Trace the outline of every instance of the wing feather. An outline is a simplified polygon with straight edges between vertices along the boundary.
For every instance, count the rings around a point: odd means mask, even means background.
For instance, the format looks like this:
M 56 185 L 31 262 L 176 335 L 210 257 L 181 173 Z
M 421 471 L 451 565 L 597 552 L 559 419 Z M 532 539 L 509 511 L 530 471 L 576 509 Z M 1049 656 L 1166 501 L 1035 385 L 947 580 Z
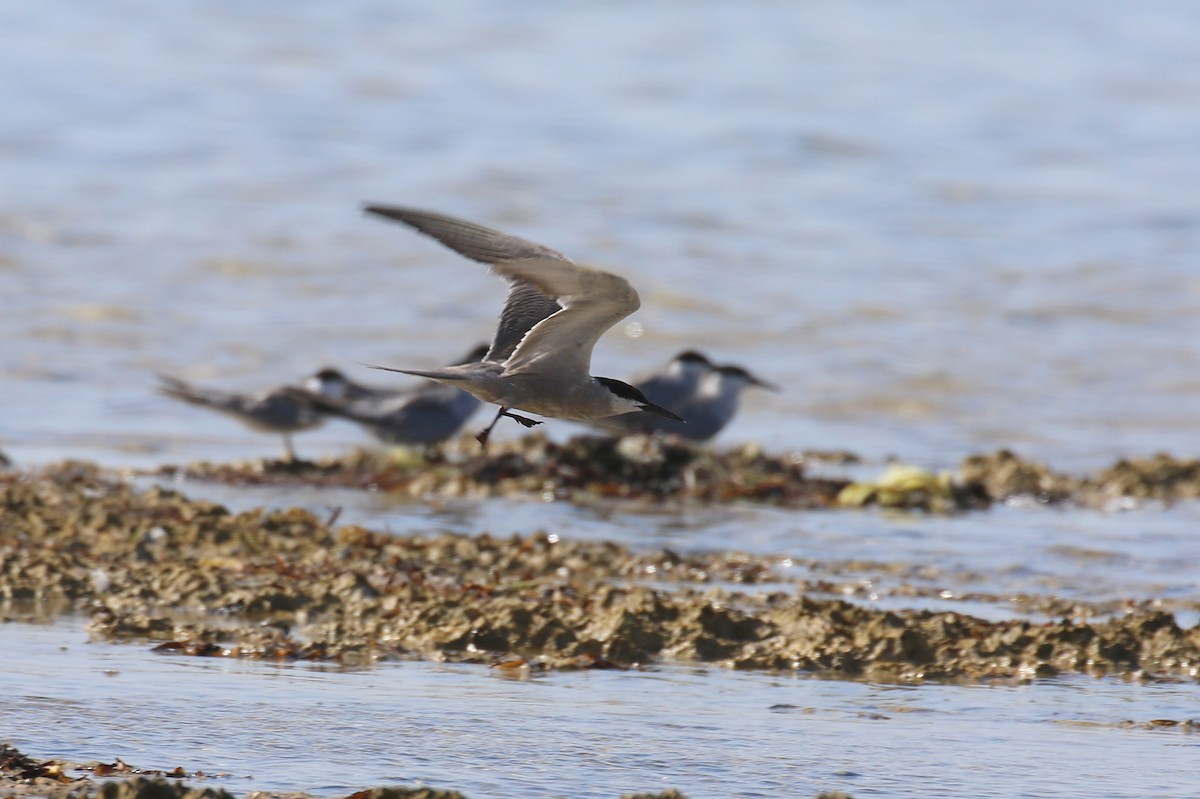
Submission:
M 531 260 L 549 260 L 571 263 L 570 259 L 553 249 L 491 228 L 442 214 L 406 207 L 367 205 L 364 211 L 406 224 L 466 257 L 495 267 L 512 261 Z M 530 283 L 506 277 L 510 285 L 508 294 L 486 360 L 501 362 L 507 360 L 530 329 L 543 320 L 560 310 L 560 304 Z M 505 274 L 500 268 L 493 269 L 500 274 Z
M 495 270 L 516 283 L 530 285 L 543 295 L 555 298 L 562 309 L 534 325 L 525 335 L 505 363 L 506 373 L 535 372 L 543 359 L 553 360 L 555 371 L 574 372 L 582 379 L 588 376 L 593 347 L 603 334 L 640 307 L 639 297 L 628 281 L 614 274 L 574 263 L 548 259 L 531 259 L 495 265 Z

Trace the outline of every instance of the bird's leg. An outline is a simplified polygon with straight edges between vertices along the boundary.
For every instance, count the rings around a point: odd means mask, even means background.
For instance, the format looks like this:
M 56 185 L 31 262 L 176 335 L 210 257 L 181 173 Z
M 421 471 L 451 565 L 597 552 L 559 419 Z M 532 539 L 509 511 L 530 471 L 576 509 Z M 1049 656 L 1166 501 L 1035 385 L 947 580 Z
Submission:
M 487 443 L 491 432 L 501 417 L 507 412 L 507 408 L 501 406 L 493 420 L 489 425 L 476 436 L 482 448 L 486 449 Z
M 290 433 L 283 433 L 286 460 L 289 462 L 296 462 L 296 455 L 293 446 L 291 435 Z
M 513 419 L 527 428 L 531 428 L 542 423 L 540 420 L 534 420 L 527 417 L 521 416 L 511 413 L 507 407 L 501 406 L 493 420 L 487 427 L 475 437 L 485 449 L 492 430 L 501 417 L 506 416 Z

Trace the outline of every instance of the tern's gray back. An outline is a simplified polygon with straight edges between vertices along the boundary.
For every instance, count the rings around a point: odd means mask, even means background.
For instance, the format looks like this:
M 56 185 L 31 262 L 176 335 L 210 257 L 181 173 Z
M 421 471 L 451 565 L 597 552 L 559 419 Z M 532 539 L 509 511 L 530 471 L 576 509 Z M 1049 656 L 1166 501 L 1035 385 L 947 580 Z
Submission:
M 409 445 L 438 443 L 456 434 L 480 404 L 479 400 L 464 391 L 429 381 L 416 389 L 386 397 L 367 398 L 359 401 L 339 402 L 316 397 L 307 392 L 297 392 L 301 397 L 310 399 L 324 413 L 353 421 L 367 429 L 384 443 Z
M 369 205 L 364 208 L 368 212 L 406 224 L 466 257 L 490 265 L 532 259 L 549 259 L 571 262 L 566 256 L 550 248 L 488 227 L 445 215 L 413 208 Z M 554 299 L 543 294 L 527 283 L 509 279 L 509 292 L 486 360 L 502 362 L 508 359 L 527 332 L 536 324 L 559 310 L 560 306 Z
M 396 444 L 434 444 L 444 441 L 457 433 L 466 421 L 480 405 L 480 401 L 466 392 L 439 385 L 440 392 L 431 390 L 420 393 L 404 405 L 370 423 L 364 423 L 383 442 Z
M 697 379 L 693 379 L 688 375 L 672 375 L 659 373 L 643 379 L 633 379 L 633 383 L 651 402 L 674 412 L 678 412 L 679 408 L 690 399 L 696 388 Z

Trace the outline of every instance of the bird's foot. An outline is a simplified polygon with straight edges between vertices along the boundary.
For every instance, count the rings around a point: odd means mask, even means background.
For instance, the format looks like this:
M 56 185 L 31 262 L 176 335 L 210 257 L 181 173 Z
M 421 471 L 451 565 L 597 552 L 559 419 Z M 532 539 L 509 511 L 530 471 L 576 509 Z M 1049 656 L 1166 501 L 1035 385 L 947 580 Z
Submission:
M 504 415 L 516 421 L 527 428 L 531 428 L 542 423 L 542 421 L 532 419 L 518 415 L 506 411 L 503 415 Z

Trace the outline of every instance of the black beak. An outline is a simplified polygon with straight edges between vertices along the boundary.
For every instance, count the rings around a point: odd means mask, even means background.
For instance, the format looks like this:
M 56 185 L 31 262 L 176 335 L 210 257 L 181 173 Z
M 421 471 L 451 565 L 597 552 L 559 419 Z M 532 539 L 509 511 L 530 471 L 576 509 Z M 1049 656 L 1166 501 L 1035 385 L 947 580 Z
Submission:
M 676 421 L 686 424 L 686 420 L 674 413 L 666 409 L 651 403 L 646 403 L 640 407 L 644 411 Z
M 782 390 L 776 385 L 760 379 L 752 375 L 751 374 L 750 379 L 751 384 L 777 393 Z

